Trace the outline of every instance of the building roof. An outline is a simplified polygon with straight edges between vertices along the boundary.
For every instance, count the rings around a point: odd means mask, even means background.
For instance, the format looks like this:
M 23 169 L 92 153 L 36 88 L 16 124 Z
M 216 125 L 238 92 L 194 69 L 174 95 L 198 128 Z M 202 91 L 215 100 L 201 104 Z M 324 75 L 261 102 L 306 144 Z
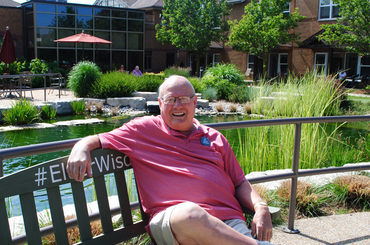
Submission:
M 17 7 L 22 5 L 17 2 L 10 0 L 0 0 L 0 6 L 13 7 Z
M 136 0 L 131 6 L 131 8 L 139 8 L 156 7 L 163 7 L 164 5 L 163 0 Z

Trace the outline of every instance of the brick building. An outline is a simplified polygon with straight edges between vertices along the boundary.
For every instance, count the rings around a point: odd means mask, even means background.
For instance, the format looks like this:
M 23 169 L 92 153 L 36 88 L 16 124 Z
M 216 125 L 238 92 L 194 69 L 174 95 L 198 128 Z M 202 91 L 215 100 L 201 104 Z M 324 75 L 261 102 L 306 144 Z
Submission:
M 320 33 L 322 24 L 335 23 L 339 12 L 339 7 L 329 0 L 292 0 L 286 11 L 291 13 L 296 7 L 305 18 L 294 31 L 301 34 L 300 45 L 293 43 L 285 44 L 271 51 L 268 63 L 268 76 L 284 75 L 289 71 L 299 74 L 303 74 L 308 70 L 322 70 L 326 73 L 334 73 L 343 68 L 348 69 L 348 75 L 361 74 L 370 74 L 370 57 L 362 57 L 355 53 L 349 53 L 345 50 L 328 45 L 318 40 L 316 36 Z M 164 5 L 162 0 L 96 0 L 94 6 L 113 11 L 118 8 L 135 11 L 145 11 L 143 38 L 143 45 L 133 50 L 129 47 L 110 47 L 101 47 L 105 52 L 107 60 L 105 62 L 106 69 L 115 69 L 122 62 L 128 70 L 135 64 L 130 60 L 136 57 L 135 63 L 139 64 L 143 71 L 159 72 L 172 65 L 195 68 L 195 57 L 185 50 L 178 49 L 170 44 L 163 45 L 155 39 L 155 25 L 161 23 L 161 13 Z M 0 26 L 0 37 L 4 34 L 6 26 L 10 26 L 14 38 L 16 42 L 18 57 L 26 56 L 28 60 L 33 57 L 26 52 L 31 48 L 22 42 L 27 38 L 20 19 L 25 23 L 29 22 L 22 13 L 22 7 L 10 0 L 0 0 Z M 262 62 L 251 54 L 247 54 L 233 50 L 230 46 L 220 43 L 213 42 L 206 54 L 201 60 L 202 66 L 206 67 L 211 64 L 216 64 L 220 62 L 230 62 L 235 64 L 243 71 L 252 67 L 252 74 L 262 70 Z M 251 0 L 228 0 L 233 7 L 229 18 L 240 20 L 244 12 L 244 8 Z M 124 52 L 125 58 L 115 62 L 116 52 Z M 113 41 L 114 30 L 105 34 L 107 39 Z M 92 33 L 108 32 L 108 30 L 96 31 L 95 26 L 91 29 Z M 75 60 L 82 46 L 76 46 Z M 36 49 L 34 56 L 40 57 Z M 59 54 L 56 59 L 61 62 L 59 58 L 63 56 Z M 73 5 L 66 3 L 55 3 L 64 5 Z M 60 46 L 51 48 L 58 50 Z M 115 17 L 111 15 L 112 23 Z M 138 54 L 143 58 L 137 59 Z M 43 2 L 37 0 L 29 2 Z M 76 26 L 74 32 L 78 31 Z M 129 30 L 127 36 L 132 31 Z M 56 37 L 60 38 L 59 33 Z M 42 49 L 47 47 L 39 47 Z

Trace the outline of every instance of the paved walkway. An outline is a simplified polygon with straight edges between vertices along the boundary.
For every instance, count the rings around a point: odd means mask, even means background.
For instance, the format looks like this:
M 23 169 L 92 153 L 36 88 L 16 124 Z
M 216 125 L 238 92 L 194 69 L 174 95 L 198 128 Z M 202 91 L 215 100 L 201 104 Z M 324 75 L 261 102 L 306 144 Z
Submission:
M 282 228 L 287 226 L 286 224 L 281 226 L 275 227 L 273 231 L 273 236 L 272 243 L 288 245 L 306 245 L 329 244 L 357 244 L 370 245 L 370 212 L 363 212 L 361 213 L 356 213 L 340 215 L 327 216 L 315 218 L 304 219 L 296 220 L 294 223 L 294 228 L 299 230 L 300 234 L 289 234 L 282 231 Z
M 33 97 L 32 99 L 30 90 L 28 90 L 22 91 L 22 98 L 17 97 L 13 98 L 4 97 L 0 97 L 0 107 L 11 106 L 12 102 L 14 103 L 16 101 L 25 97 L 26 99 L 31 101 L 37 104 L 37 103 L 41 103 L 45 101 L 55 101 L 60 100 L 71 99 L 76 98 L 73 92 L 72 92 L 68 89 L 61 89 L 61 94 L 59 99 L 59 90 L 57 89 L 51 89 L 47 88 L 45 91 L 42 87 L 38 89 L 32 89 L 32 93 Z

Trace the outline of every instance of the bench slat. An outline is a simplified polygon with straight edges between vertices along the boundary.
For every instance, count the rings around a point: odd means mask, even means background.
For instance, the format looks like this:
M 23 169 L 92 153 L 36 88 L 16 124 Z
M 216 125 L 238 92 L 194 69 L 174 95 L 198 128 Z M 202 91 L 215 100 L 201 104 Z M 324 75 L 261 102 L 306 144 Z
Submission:
M 108 199 L 107 188 L 106 190 L 105 180 L 104 176 L 102 176 L 94 178 L 95 189 L 96 191 L 98 205 L 103 233 L 105 234 L 109 232 L 113 231 L 113 227 L 111 217 L 110 209 Z
M 123 223 L 125 227 L 129 226 L 133 224 L 132 215 L 130 208 L 123 209 L 122 207 L 129 207 L 130 203 L 128 195 L 126 180 L 124 171 L 120 171 L 122 172 L 116 172 L 115 175 L 115 179 L 117 187 L 117 192 L 121 209 L 121 212 Z
M 57 222 L 53 222 L 53 231 L 54 229 L 55 238 L 57 242 L 57 244 L 68 244 L 68 238 L 66 225 L 65 221 L 62 202 L 59 187 L 53 187 L 47 189 L 48 198 L 50 207 L 51 216 L 53 221 L 55 220 Z
M 20 196 L 20 200 L 25 228 L 26 234 L 33 234 L 26 237 L 29 245 L 35 245 L 42 244 L 37 215 L 36 205 L 35 204 L 33 192 L 21 195 Z
M 78 220 L 78 224 L 79 230 L 81 237 L 81 241 L 83 241 L 91 239 L 92 237 L 91 229 L 88 214 L 86 200 L 84 191 L 84 187 L 82 182 L 72 182 L 71 184 L 74 202 L 75 203 L 76 215 Z
M 1 226 L 0 233 L 0 238 L 1 244 L 12 244 L 12 240 L 9 227 L 7 211 L 6 206 L 5 199 L 0 199 L 0 228 Z

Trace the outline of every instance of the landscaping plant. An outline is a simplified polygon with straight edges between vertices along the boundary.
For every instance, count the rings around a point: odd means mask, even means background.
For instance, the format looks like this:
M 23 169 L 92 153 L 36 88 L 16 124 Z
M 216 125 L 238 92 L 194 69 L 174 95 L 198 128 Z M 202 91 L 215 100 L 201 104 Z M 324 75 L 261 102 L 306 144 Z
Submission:
M 38 108 L 29 101 L 26 100 L 26 99 L 22 99 L 15 102 L 12 102 L 11 108 L 3 113 L 3 120 L 6 124 L 15 125 L 20 125 L 29 124 L 40 119 L 40 112 Z
M 83 114 L 85 113 L 86 109 L 86 105 L 84 100 L 78 100 L 76 101 L 77 100 L 70 102 L 73 109 L 73 112 L 78 115 Z
M 81 61 L 72 68 L 68 75 L 68 82 L 67 87 L 71 89 L 75 93 L 77 97 L 93 97 L 93 92 L 92 88 L 95 81 L 99 79 L 102 74 L 99 67 L 94 63 L 90 61 Z
M 49 105 L 45 105 L 41 107 L 41 118 L 44 119 L 52 119 L 56 118 L 57 112 L 58 111 L 51 106 Z

